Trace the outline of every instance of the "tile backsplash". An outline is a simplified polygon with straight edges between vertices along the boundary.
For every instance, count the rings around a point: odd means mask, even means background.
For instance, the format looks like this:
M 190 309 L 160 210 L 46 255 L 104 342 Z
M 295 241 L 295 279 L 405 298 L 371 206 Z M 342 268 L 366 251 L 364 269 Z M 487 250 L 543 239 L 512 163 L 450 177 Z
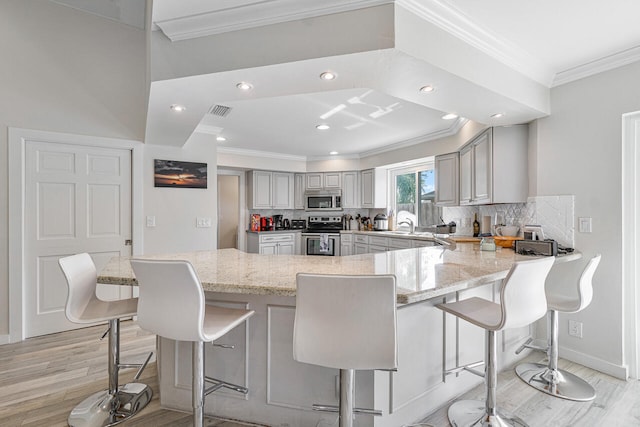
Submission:
M 505 204 L 475 206 L 443 207 L 443 218 L 445 222 L 453 221 L 457 223 L 456 235 L 473 235 L 473 215 L 478 214 L 478 220 L 482 225 L 482 218 L 486 216 L 491 217 L 491 224 L 495 224 L 496 213 L 503 214 L 506 223 L 519 226 L 522 234 L 522 227 L 527 224 L 537 224 L 542 225 L 545 237 L 553 239 L 563 246 L 574 247 L 575 242 L 574 237 L 575 228 L 574 207 L 575 195 L 565 196 L 540 196 L 528 198 L 527 203 Z

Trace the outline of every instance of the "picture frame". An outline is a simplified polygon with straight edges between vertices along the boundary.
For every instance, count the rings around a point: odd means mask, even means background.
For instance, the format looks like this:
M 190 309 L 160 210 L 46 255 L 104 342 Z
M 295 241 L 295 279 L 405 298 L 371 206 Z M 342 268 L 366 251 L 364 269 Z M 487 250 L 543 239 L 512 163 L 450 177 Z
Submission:
M 207 163 L 191 162 L 170 160 L 154 159 L 154 187 L 175 188 L 188 188 L 207 189 Z

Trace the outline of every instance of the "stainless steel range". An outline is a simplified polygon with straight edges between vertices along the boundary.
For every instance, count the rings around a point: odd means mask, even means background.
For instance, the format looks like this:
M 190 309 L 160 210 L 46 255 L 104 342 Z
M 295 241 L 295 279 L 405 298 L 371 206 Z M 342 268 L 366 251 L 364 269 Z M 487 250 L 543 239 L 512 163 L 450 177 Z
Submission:
M 342 217 L 338 216 L 313 216 L 308 218 L 307 229 L 302 233 L 303 243 L 303 253 L 307 255 L 326 256 L 338 256 L 340 253 L 340 231 L 342 228 Z

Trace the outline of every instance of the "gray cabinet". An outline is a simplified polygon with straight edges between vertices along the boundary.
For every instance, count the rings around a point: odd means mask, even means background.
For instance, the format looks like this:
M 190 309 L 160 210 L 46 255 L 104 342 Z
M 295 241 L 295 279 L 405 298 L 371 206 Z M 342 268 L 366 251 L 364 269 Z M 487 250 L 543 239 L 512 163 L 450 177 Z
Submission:
M 292 173 L 263 171 L 249 171 L 247 174 L 248 190 L 247 195 L 247 203 L 250 209 L 293 209 L 294 205 L 294 178 Z
M 435 197 L 435 203 L 440 206 L 457 206 L 459 203 L 459 161 L 460 155 L 457 151 L 449 154 L 441 155 L 435 157 L 435 184 L 436 188 Z
M 272 234 L 258 233 L 249 233 L 247 240 L 247 252 L 252 253 L 256 253 L 270 255 L 292 255 L 297 253 L 296 248 L 296 240 L 300 233 L 276 233 Z
M 346 172 L 342 172 L 342 208 L 360 208 L 359 174 L 357 171 L 348 171 Z
M 460 172 L 460 205 L 476 205 L 498 203 L 525 203 L 528 195 L 528 164 L 527 147 L 528 129 L 527 125 L 514 125 L 516 126 L 488 128 L 460 150 L 459 164 Z
M 345 233 L 341 233 L 340 240 L 340 255 L 342 256 L 346 256 L 353 255 L 353 234 Z
M 360 175 L 361 183 L 361 208 L 386 208 L 387 202 L 387 170 L 379 168 L 375 168 L 373 169 L 363 170 Z
M 341 172 L 317 172 L 315 173 L 306 173 L 306 189 L 312 190 L 323 189 L 341 189 Z
M 294 176 L 294 209 L 304 209 L 305 207 L 304 193 L 305 189 L 305 174 L 296 173 Z

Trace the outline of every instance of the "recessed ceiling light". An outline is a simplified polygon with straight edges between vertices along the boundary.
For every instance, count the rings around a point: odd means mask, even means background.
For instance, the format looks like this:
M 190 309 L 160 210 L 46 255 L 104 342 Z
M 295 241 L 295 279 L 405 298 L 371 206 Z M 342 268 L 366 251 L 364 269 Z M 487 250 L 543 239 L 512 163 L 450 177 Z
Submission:
M 316 129 L 321 130 L 326 130 L 330 129 L 330 126 L 326 124 L 318 124 L 320 125 L 316 125 Z
M 177 112 L 182 112 L 186 110 L 186 107 L 182 105 L 176 104 L 172 104 L 170 107 L 171 110 Z
M 222 142 L 226 141 L 226 138 L 222 136 L 217 136 L 216 139 L 217 141 Z
M 240 82 L 236 84 L 236 87 L 241 90 L 246 91 L 250 90 L 254 87 L 249 83 L 245 82 Z
M 427 85 L 420 88 L 420 92 L 425 92 L 427 93 L 432 92 L 436 89 L 434 87 L 430 85 Z
M 449 113 L 442 116 L 442 119 L 447 120 L 452 120 L 458 118 L 458 115 L 453 113 Z
M 339 153 L 336 151 L 332 151 L 328 154 L 332 155 L 336 155 Z
M 497 118 L 495 119 L 499 118 L 504 117 L 505 114 L 503 113 L 496 113 L 490 116 L 492 118 Z
M 327 71 L 320 74 L 320 78 L 323 80 L 334 80 L 337 76 L 338 75 L 334 73 L 329 71 Z

